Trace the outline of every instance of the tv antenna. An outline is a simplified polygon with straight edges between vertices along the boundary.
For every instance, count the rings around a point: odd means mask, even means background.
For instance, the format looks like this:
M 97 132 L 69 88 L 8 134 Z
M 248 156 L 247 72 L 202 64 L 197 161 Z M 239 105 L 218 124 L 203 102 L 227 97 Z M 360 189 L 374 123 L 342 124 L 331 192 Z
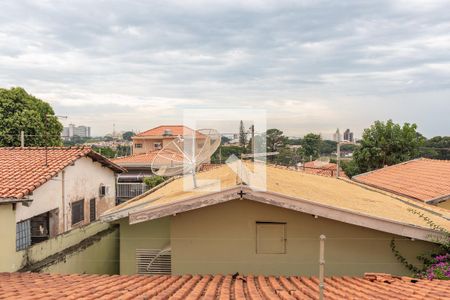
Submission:
M 197 188 L 196 173 L 199 166 L 209 160 L 212 155 L 220 145 L 221 139 L 220 133 L 214 129 L 200 129 L 198 130 L 192 130 L 190 133 L 183 136 L 178 136 L 172 141 L 164 146 L 155 156 L 152 161 L 151 166 L 152 173 L 161 176 L 168 177 L 178 175 L 192 174 L 194 187 Z

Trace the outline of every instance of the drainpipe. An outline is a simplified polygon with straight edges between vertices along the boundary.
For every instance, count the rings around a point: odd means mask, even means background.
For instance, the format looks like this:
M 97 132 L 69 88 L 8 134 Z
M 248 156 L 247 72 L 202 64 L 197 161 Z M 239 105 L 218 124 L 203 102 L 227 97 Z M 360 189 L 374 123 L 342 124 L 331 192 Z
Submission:
M 324 299 L 324 287 L 325 289 L 324 280 L 324 267 L 325 263 L 324 256 L 324 249 L 326 236 L 322 234 L 321 236 L 320 234 L 320 244 L 319 263 L 319 299 L 322 300 Z
M 67 229 L 66 222 L 66 211 L 65 194 L 65 170 L 62 170 L 62 204 L 63 224 L 63 231 L 64 233 Z

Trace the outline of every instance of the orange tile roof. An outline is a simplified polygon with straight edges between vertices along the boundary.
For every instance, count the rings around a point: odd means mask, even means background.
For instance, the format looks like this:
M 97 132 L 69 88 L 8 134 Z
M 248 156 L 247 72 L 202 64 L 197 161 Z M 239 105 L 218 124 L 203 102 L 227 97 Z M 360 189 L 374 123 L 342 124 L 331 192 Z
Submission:
M 355 181 L 398 194 L 426 202 L 435 199 L 450 197 L 450 161 L 440 160 L 435 160 L 422 158 L 387 167 L 353 177 Z
M 177 276 L 161 275 L 155 276 L 133 275 L 80 275 L 76 274 L 68 275 L 33 273 L 0 273 L 0 299 L 134 299 L 273 299 L 319 299 L 318 277 L 291 276 L 287 277 L 261 276 L 253 276 L 189 275 Z M 363 277 L 326 277 L 325 282 L 325 289 L 324 298 L 329 300 L 344 299 L 446 299 L 450 293 L 450 281 L 412 279 L 407 277 L 398 277 L 385 274 L 368 273 Z
M 304 165 L 304 170 L 300 166 L 300 170 L 302 170 L 306 173 L 311 174 L 324 176 L 333 177 L 336 175 L 337 168 L 337 164 L 333 163 L 327 163 L 319 166 L 313 161 L 310 162 L 306 162 Z M 344 171 L 340 167 L 340 177 L 347 178 L 348 178 Z
M 124 171 L 122 168 L 114 164 L 106 158 L 95 152 L 89 147 L 59 147 L 49 148 L 46 150 L 42 147 L 28 147 L 24 148 L 0 148 L 0 198 L 5 198 L 21 199 L 52 178 L 59 172 L 79 158 L 88 156 L 118 172 Z M 47 151 L 47 167 L 45 164 Z
M 194 130 L 190 128 L 183 125 L 162 125 L 157 127 L 147 130 L 136 135 L 135 137 L 149 137 L 154 136 L 159 137 L 164 135 L 165 131 L 166 130 L 170 130 L 172 134 L 172 136 L 176 136 L 180 135 L 181 136 L 185 135 L 186 132 L 188 136 L 189 135 L 193 135 Z M 201 134 L 197 132 L 197 137 L 201 136 Z
M 113 162 L 119 165 L 139 164 L 146 165 L 150 166 L 156 156 L 160 151 L 161 150 L 157 150 L 146 153 L 138 154 L 129 156 L 121 157 L 112 160 L 112 163 Z M 165 149 L 162 153 L 165 155 L 163 156 L 173 159 L 177 161 L 183 161 L 183 156 L 179 153 L 172 151 L 169 149 Z

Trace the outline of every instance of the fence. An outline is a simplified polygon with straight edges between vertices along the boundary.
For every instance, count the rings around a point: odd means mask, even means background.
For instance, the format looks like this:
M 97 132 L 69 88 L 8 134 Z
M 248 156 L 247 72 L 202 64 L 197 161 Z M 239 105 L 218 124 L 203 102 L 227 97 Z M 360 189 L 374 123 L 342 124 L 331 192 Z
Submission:
M 118 199 L 130 199 L 140 195 L 145 192 L 149 190 L 149 187 L 144 183 L 117 183 L 117 195 L 116 195 Z

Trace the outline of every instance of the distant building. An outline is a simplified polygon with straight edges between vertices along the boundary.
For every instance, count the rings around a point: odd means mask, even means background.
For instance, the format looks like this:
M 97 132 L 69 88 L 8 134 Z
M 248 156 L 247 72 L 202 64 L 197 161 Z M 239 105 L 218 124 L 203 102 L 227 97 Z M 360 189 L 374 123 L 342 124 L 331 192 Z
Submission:
M 69 124 L 69 126 L 63 128 L 62 137 L 67 140 L 71 139 L 75 136 L 86 138 L 91 137 L 91 128 L 87 126 L 79 125 L 81 126 L 76 126 L 73 124 Z
M 346 129 L 345 133 L 344 131 L 343 140 L 345 140 L 343 141 L 354 142 L 354 136 L 353 132 L 350 131 L 350 129 Z
M 341 141 L 341 134 L 338 134 L 337 132 L 333 134 L 333 141 L 337 142 Z

